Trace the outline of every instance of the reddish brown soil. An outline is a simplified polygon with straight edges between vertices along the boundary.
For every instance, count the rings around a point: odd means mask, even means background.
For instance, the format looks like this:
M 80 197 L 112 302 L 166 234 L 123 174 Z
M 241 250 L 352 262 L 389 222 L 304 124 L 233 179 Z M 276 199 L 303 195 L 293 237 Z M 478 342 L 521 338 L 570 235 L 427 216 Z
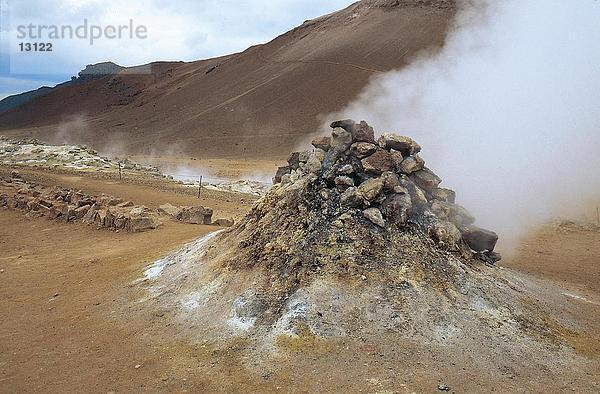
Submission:
M 28 218 L 22 212 L 0 209 L 0 312 L 4 318 L 0 320 L 0 386 L 3 392 L 40 392 L 219 391 L 223 392 L 328 391 L 435 391 L 439 383 L 448 383 L 453 390 L 486 392 L 498 388 L 493 370 L 487 375 L 470 373 L 476 366 L 445 361 L 443 355 L 425 353 L 418 345 L 407 343 L 403 349 L 392 349 L 369 343 L 322 343 L 318 341 L 285 344 L 294 354 L 293 358 L 281 357 L 279 370 L 253 374 L 242 366 L 243 342 L 229 348 L 214 348 L 208 343 L 185 343 L 177 340 L 178 326 L 161 313 L 141 312 L 129 313 L 131 299 L 126 294 L 138 292 L 132 284 L 148 264 L 183 244 L 207 233 L 214 228 L 168 222 L 159 229 L 139 234 L 116 233 L 79 224 L 67 224 L 40 218 Z M 600 234 L 591 232 L 563 234 L 549 228 L 532 235 L 520 248 L 517 256 L 503 265 L 556 281 L 566 289 L 596 300 L 600 297 L 598 285 Z M 164 185 L 143 186 L 81 176 L 23 170 L 28 179 L 97 192 L 102 191 L 152 206 L 167 201 L 174 203 L 192 203 L 196 198 L 169 189 Z M 579 353 L 593 359 L 600 358 L 600 306 L 579 300 L 564 298 L 590 329 L 573 337 L 572 344 Z M 224 203 L 218 206 L 224 213 L 236 208 L 249 209 L 250 199 L 243 203 Z M 577 392 L 593 392 L 597 388 L 573 381 L 565 386 Z M 505 391 L 519 391 L 522 383 L 517 379 L 504 382 Z M 213 205 L 225 199 L 226 194 L 206 198 Z

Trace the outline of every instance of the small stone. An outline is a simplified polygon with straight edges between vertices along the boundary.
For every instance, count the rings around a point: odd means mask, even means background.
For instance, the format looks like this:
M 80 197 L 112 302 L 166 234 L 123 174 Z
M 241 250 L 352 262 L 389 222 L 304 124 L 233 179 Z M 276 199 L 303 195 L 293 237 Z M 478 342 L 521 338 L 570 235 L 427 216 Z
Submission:
M 346 165 L 343 165 L 337 169 L 337 173 L 341 175 L 349 175 L 353 173 L 354 171 L 354 170 L 353 166 L 349 164 L 344 164 Z
M 450 391 L 449 385 L 448 387 L 446 384 L 439 384 L 438 386 L 438 390 L 440 391 L 444 391 L 446 392 Z
M 289 166 L 284 166 L 278 168 L 275 176 L 273 180 L 274 185 L 275 184 L 282 183 L 282 177 L 285 175 L 290 173 L 291 171 L 291 167 Z
M 364 217 L 376 225 L 383 228 L 385 227 L 385 222 L 383 218 L 382 214 L 380 210 L 376 208 L 369 208 L 363 211 L 363 213 Z
M 357 142 L 352 144 L 350 148 L 350 153 L 357 158 L 362 159 L 371 155 L 377 150 L 377 145 L 372 143 L 362 142 Z
M 357 207 L 361 205 L 363 201 L 361 197 L 358 194 L 358 189 L 355 187 L 350 187 L 343 192 L 340 198 L 340 203 L 344 206 Z
M 335 178 L 335 182 L 336 186 L 340 191 L 344 191 L 348 188 L 354 186 L 354 180 L 351 178 L 347 176 L 340 176 Z
M 344 151 L 348 149 L 352 143 L 352 135 L 348 132 L 341 128 L 337 128 L 333 130 L 332 134 L 331 147 L 340 151 Z
M 398 175 L 393 172 L 389 171 L 385 171 L 387 172 L 383 172 L 380 178 L 383 180 L 384 184 L 384 189 L 388 191 L 393 191 L 395 187 L 400 186 L 400 183 Z
M 341 128 L 350 133 L 351 133 L 354 126 L 356 124 L 355 121 L 350 119 L 345 119 L 347 120 L 343 120 L 332 122 L 330 126 L 333 129 L 337 128 Z
M 434 190 L 438 187 L 442 180 L 438 176 L 428 169 L 424 168 L 415 172 L 411 175 L 411 179 L 420 187 L 425 190 L 430 191 Z
M 383 188 L 383 181 L 379 178 L 371 178 L 362 183 L 358 188 L 358 195 L 366 201 L 371 202 L 376 199 Z
M 411 174 L 424 168 L 425 162 L 417 154 L 416 156 L 410 156 L 405 158 L 402 162 L 399 167 L 399 172 L 406 174 Z
M 354 124 L 351 130 L 352 138 L 353 136 L 353 141 L 358 142 L 363 142 L 374 143 L 375 141 L 373 128 L 364 121 L 362 121 L 358 124 Z
M 378 175 L 384 172 L 393 170 L 393 165 L 391 159 L 390 153 L 383 149 L 378 149 L 375 153 L 368 157 L 361 160 L 362 165 L 364 170 L 367 174 Z
M 445 202 L 451 203 L 455 203 L 456 197 L 456 193 L 452 190 L 444 188 L 435 188 L 431 193 L 433 199 Z
M 143 365 L 140 364 L 138 364 L 133 367 L 136 369 L 142 368 L 140 367 Z

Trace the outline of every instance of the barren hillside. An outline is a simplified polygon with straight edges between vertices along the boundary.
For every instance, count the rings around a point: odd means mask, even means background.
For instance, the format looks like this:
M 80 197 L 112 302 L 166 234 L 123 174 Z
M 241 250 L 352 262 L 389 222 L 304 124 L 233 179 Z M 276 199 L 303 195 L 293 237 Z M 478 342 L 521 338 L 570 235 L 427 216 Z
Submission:
M 154 63 L 141 74 L 135 69 L 127 69 L 115 75 L 72 86 L 64 86 L 0 115 L 0 133 L 11 136 L 35 136 L 42 139 L 69 138 L 69 142 L 84 143 L 98 149 L 109 149 L 115 144 L 131 153 L 147 154 L 178 153 L 208 157 L 228 157 L 241 155 L 248 158 L 262 157 L 267 153 L 272 157 L 283 157 L 301 140 L 321 123 L 320 116 L 340 109 L 357 95 L 372 75 L 389 70 L 402 67 L 422 51 L 434 50 L 442 45 L 455 13 L 453 0 L 412 1 L 387 1 L 363 1 L 338 12 L 309 21 L 266 44 L 252 47 L 241 53 L 214 59 L 191 62 Z

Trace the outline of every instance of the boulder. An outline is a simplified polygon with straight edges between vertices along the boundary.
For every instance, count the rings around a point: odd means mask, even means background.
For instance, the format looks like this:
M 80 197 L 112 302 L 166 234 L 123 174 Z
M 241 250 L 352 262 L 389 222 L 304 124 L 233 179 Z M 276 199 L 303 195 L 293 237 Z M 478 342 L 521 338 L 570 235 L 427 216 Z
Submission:
M 399 151 L 391 150 L 390 153 L 390 157 L 395 171 L 400 172 L 401 166 L 404 159 L 403 155 Z
M 322 168 L 322 163 L 324 156 L 319 152 L 315 152 L 311 154 L 310 154 L 307 163 L 306 161 L 305 169 L 307 173 L 311 173 L 316 174 L 320 172 Z
M 376 144 L 365 142 L 355 142 L 350 147 L 350 153 L 357 158 L 362 159 L 371 155 L 376 152 L 377 148 Z
M 463 239 L 472 250 L 476 252 L 493 252 L 494 249 L 498 240 L 498 235 L 494 232 L 477 227 L 472 225 L 470 226 L 465 226 L 461 227 L 462 237 Z
M 389 171 L 388 171 L 381 173 L 383 174 L 379 177 L 382 179 L 384 185 L 384 189 L 387 191 L 394 191 L 394 189 L 398 186 L 400 186 L 400 181 L 398 175 L 393 172 Z
M 168 215 L 173 217 L 176 218 L 182 213 L 182 209 L 178 207 L 176 207 L 168 203 L 159 206 L 158 211 L 160 213 Z
M 152 215 L 132 215 L 126 222 L 126 231 L 135 233 L 157 228 L 161 224 L 158 218 Z
M 400 136 L 396 134 L 384 133 L 378 140 L 378 144 L 383 148 L 388 150 L 392 149 L 400 152 L 404 157 L 414 155 L 421 151 L 420 145 L 410 138 L 405 136 Z
M 178 220 L 185 223 L 194 224 L 204 224 L 208 225 L 212 223 L 212 218 L 213 210 L 209 208 L 199 207 L 183 207 L 181 213 L 177 217 Z
M 374 224 L 380 227 L 385 227 L 385 222 L 383 218 L 382 214 L 380 210 L 376 208 L 368 208 L 363 211 L 363 216 Z
M 358 196 L 369 203 L 375 200 L 379 195 L 382 190 L 384 185 L 383 181 L 379 178 L 372 178 L 367 180 L 360 184 L 358 188 Z
M 349 175 L 353 173 L 354 171 L 354 167 L 350 164 L 346 164 L 342 165 L 336 169 L 337 174 L 342 175 Z
M 374 175 L 378 175 L 384 172 L 393 170 L 393 166 L 390 154 L 389 152 L 383 149 L 377 149 L 375 153 L 361 160 L 364 171 L 368 174 Z
M 134 205 L 134 203 L 130 201 L 126 201 L 117 205 L 118 208 L 122 208 L 133 207 Z
M 317 137 L 319 138 L 315 138 L 312 142 L 312 144 L 315 148 L 320 149 L 324 151 L 328 151 L 330 149 L 331 145 L 331 137 Z

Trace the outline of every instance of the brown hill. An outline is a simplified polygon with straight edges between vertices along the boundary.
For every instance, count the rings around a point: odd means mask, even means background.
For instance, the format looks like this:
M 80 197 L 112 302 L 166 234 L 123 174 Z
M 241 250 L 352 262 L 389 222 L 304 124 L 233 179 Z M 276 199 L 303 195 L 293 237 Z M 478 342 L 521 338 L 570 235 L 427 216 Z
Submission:
M 53 140 L 57 134 L 71 142 L 83 143 L 102 150 L 116 143 L 130 153 L 159 154 L 167 150 L 209 157 L 239 156 L 248 157 L 282 157 L 319 126 L 321 116 L 340 109 L 357 95 L 373 75 L 404 66 L 423 50 L 434 50 L 442 45 L 455 13 L 454 0 L 375 0 L 356 3 L 341 11 L 308 21 L 268 43 L 249 48 L 244 52 L 218 58 L 193 62 L 163 62 L 124 70 L 115 75 L 72 86 L 64 86 L 0 115 L 0 132 L 11 136 L 24 135 Z

